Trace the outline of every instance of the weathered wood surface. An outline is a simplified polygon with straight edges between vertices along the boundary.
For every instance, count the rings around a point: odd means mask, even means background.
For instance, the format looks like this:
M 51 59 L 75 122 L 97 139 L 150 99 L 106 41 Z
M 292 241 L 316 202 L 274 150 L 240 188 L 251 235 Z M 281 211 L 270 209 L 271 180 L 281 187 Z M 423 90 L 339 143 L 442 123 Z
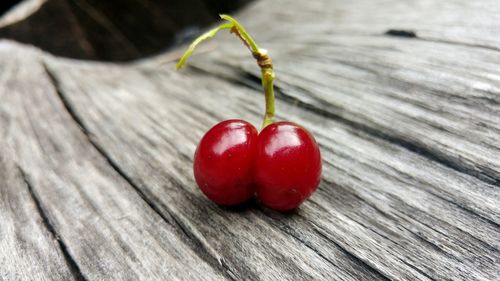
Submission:
M 185 71 L 174 73 L 171 53 L 127 65 L 77 61 L 54 57 L 34 48 L 7 41 L 0 41 L 0 279 L 169 280 L 389 280 L 498 280 L 500 275 L 500 70 L 500 51 L 496 49 L 499 3 L 482 0 L 482 5 L 461 1 L 444 3 L 433 1 L 392 1 L 376 4 L 371 1 L 260 1 L 244 10 L 237 16 L 273 56 L 277 73 L 278 118 L 299 122 L 311 130 L 321 146 L 324 163 L 324 177 L 318 192 L 294 213 L 280 215 L 253 202 L 236 209 L 221 208 L 206 200 L 195 185 L 190 171 L 196 142 L 209 127 L 221 119 L 242 118 L 259 125 L 263 100 L 256 77 L 258 69 L 231 35 L 220 35 L 216 49 L 193 58 Z M 417 38 L 384 35 L 389 28 L 415 31 Z M 273 16 L 282 24 L 270 26 Z

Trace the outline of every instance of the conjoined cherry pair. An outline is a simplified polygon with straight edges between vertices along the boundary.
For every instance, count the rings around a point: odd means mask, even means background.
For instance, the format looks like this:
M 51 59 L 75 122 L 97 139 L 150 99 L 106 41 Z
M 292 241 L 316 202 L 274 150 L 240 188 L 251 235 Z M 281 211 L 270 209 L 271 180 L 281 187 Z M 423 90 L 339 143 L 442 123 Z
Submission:
M 273 84 L 274 76 L 271 60 L 265 51 L 258 48 L 254 41 L 237 21 L 226 15 L 220 17 L 230 22 L 223 24 L 202 35 L 194 41 L 179 62 L 177 68 L 183 65 L 196 46 L 204 40 L 213 37 L 219 30 L 229 29 L 240 38 L 251 51 L 262 70 L 262 83 L 266 97 L 266 112 L 260 134 L 253 125 L 243 120 L 228 120 L 220 122 L 210 129 L 203 137 L 197 147 L 194 158 L 194 174 L 197 184 L 205 195 L 211 200 L 220 205 L 236 205 L 244 202 L 256 195 L 265 206 L 281 211 L 290 210 L 296 208 L 316 190 L 320 182 L 322 165 L 319 148 L 314 138 L 305 128 L 288 121 L 273 122 L 275 112 Z

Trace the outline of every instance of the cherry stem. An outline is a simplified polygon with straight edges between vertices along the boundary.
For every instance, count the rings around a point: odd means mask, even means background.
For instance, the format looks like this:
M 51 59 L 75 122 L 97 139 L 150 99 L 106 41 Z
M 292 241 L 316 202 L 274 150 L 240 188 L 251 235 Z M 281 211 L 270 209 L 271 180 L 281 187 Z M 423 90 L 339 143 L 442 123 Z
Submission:
M 194 40 L 178 62 L 175 68 L 180 69 L 185 63 L 196 47 L 202 42 L 213 37 L 221 30 L 226 29 L 230 29 L 230 32 L 238 36 L 251 52 L 253 56 L 257 61 L 257 63 L 261 69 L 261 79 L 265 97 L 266 110 L 263 118 L 262 129 L 273 122 L 275 114 L 275 107 L 274 103 L 275 99 L 274 94 L 274 88 L 273 83 L 275 76 L 271 59 L 268 55 L 266 50 L 259 48 L 255 42 L 246 31 L 241 24 L 231 17 L 227 15 L 220 15 L 221 18 L 229 22 L 220 25 L 206 32 Z

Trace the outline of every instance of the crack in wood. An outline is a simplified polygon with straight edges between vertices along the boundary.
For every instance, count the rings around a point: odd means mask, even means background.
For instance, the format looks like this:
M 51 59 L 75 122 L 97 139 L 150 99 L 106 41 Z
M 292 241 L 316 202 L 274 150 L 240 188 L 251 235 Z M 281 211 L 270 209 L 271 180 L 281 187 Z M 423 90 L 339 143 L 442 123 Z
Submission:
M 386 274 L 379 269 L 372 265 L 368 262 L 359 257 L 355 254 L 351 252 L 341 245 L 336 241 L 332 239 L 320 231 L 315 227 L 313 229 L 314 232 L 334 245 L 342 252 L 349 257 L 355 262 L 361 266 L 369 269 L 379 276 L 381 279 L 386 280 L 392 280 Z
M 329 264 L 339 269 L 340 270 L 344 270 L 344 269 L 340 267 L 333 261 L 327 257 L 316 248 L 306 241 L 302 239 L 287 227 L 282 227 L 270 221 L 267 221 L 275 227 L 282 230 L 285 233 L 289 235 L 301 244 L 305 246 L 312 251 L 322 259 L 328 263 Z M 262 210 L 263 213 L 266 213 L 266 211 Z M 370 269 L 371 272 L 371 268 L 367 268 Z
M 459 208 L 472 215 L 477 217 L 479 220 L 483 220 L 488 223 L 497 228 L 500 229 L 500 224 L 473 211 L 468 208 L 467 207 L 446 198 L 445 197 L 438 194 L 432 194 L 439 198 Z
M 149 199 L 150 195 L 143 191 L 135 182 L 112 158 L 97 142 L 93 140 L 82 120 L 75 111 L 63 92 L 60 86 L 58 79 L 45 62 L 42 62 L 45 71 L 64 107 L 70 116 L 75 122 L 87 138 L 89 142 L 96 150 L 107 162 L 113 170 L 125 180 L 148 206 L 156 213 L 167 223 L 176 229 L 178 233 L 183 234 L 187 239 L 186 245 L 192 249 L 195 254 L 208 263 L 211 267 L 220 271 L 225 276 L 233 281 L 240 280 L 239 275 L 222 259 L 211 254 L 209 250 L 205 247 L 203 242 L 187 228 L 168 206 L 161 206 L 161 209 Z M 169 215 L 165 216 L 165 211 Z
M 417 38 L 417 36 L 416 32 L 412 30 L 394 29 L 389 29 L 383 34 L 390 36 L 400 37 L 411 38 Z
M 411 264 L 407 262 L 403 259 L 400 259 L 400 261 L 408 266 L 414 270 L 418 272 L 429 279 L 435 281 L 433 280 L 438 280 L 434 278 L 427 273 Z
M 446 44 L 453 45 L 457 45 L 466 47 L 477 48 L 494 51 L 500 51 L 500 48 L 497 47 L 471 43 L 461 42 L 449 40 L 435 38 L 423 37 L 416 37 L 416 39 L 429 42 L 441 43 Z
M 412 212 L 407 211 L 403 211 L 402 213 L 426 227 L 438 233 L 444 237 L 448 237 L 448 234 L 438 230 L 430 224 L 429 225 L 428 220 L 418 220 L 415 216 L 414 218 L 415 213 L 422 213 L 426 216 L 433 220 L 439 221 L 442 224 L 446 224 L 446 227 L 449 227 L 461 233 L 460 235 L 462 239 L 466 236 L 480 244 L 483 247 L 493 252 L 499 252 L 498 248 L 485 241 L 482 240 L 468 232 L 453 225 L 446 221 L 442 220 L 442 218 L 438 217 L 431 213 L 423 212 L 425 211 L 413 209 Z M 397 198 L 392 195 L 389 195 L 392 199 L 397 201 L 401 204 L 405 203 L 401 199 Z M 407 221 L 409 224 L 410 222 L 408 219 L 401 215 L 395 213 L 396 216 L 402 220 Z M 411 230 L 408 231 L 412 232 Z
M 432 195 L 456 207 L 473 216 L 478 218 L 478 220 L 482 220 L 486 223 L 490 224 L 494 227 L 500 229 L 500 225 L 492 219 L 488 218 L 481 214 L 473 210 L 468 207 L 453 201 L 438 193 L 431 190 L 426 190 L 427 193 Z M 395 178 L 400 181 L 404 178 L 411 179 L 412 181 L 416 181 L 424 185 L 428 183 L 419 180 L 421 179 L 416 178 L 410 174 L 404 173 L 399 173 L 398 176 L 395 176 L 387 174 L 387 176 Z M 381 214 L 387 217 L 386 214 L 368 202 L 361 198 L 357 199 L 361 200 L 375 209 L 381 212 Z M 400 204 L 404 204 L 404 202 L 390 194 L 389 195 L 393 200 L 397 200 Z M 325 181 L 328 183 L 333 185 L 333 182 Z M 436 218 L 435 219 L 442 221 L 440 218 Z M 352 193 L 354 196 L 358 197 L 356 194 Z M 351 175 L 349 176 L 355 177 L 355 175 Z
M 43 224 L 57 242 L 62 252 L 67 265 L 71 272 L 71 273 L 76 280 L 85 281 L 87 280 L 78 265 L 78 264 L 69 252 L 68 248 L 64 241 L 61 238 L 53 225 L 47 215 L 43 208 L 40 200 L 31 183 L 28 176 L 20 166 L 16 166 L 24 182 L 40 216 Z
M 344 270 L 340 267 L 333 261 L 327 257 L 316 248 L 312 245 L 300 237 L 288 227 L 276 224 L 270 219 L 266 217 L 265 221 L 280 230 L 289 235 L 301 244 L 302 244 L 311 250 L 328 263 L 337 268 Z M 349 252 L 338 244 L 334 242 L 334 246 L 341 252 L 347 256 L 350 260 L 357 264 L 361 267 L 366 269 L 369 272 L 378 277 L 382 280 L 390 280 L 384 273 L 366 263 L 355 255 Z M 265 209 L 261 208 L 260 211 L 265 214 L 269 216 L 271 212 Z M 332 242 L 332 239 L 327 239 L 328 241 Z M 326 239 L 325 237 L 326 236 L 322 235 L 320 236 Z M 317 230 L 314 231 L 317 232 Z

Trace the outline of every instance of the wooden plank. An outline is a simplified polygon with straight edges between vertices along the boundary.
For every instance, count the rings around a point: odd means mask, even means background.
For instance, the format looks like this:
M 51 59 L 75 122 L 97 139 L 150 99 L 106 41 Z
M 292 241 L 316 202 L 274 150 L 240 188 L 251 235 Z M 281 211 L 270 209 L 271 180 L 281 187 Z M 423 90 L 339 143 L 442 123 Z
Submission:
M 23 175 L 15 165 L 8 159 L 8 155 L 0 154 L 0 220 L 1 224 L 0 231 L 0 280 L 75 280 L 71 272 L 71 265 L 67 263 L 56 237 L 49 227 L 45 224 L 44 219 L 39 213 L 37 203 L 32 197 L 30 189 L 23 179 Z M 0 119 L 6 115 L 1 115 Z
M 174 279 L 202 280 L 206 278 L 216 280 L 231 278 L 228 274 L 220 271 L 218 261 L 197 250 L 170 217 L 161 217 L 142 199 L 131 185 L 117 173 L 89 142 L 87 138 L 65 109 L 42 65 L 40 52 L 3 41 L 0 46 L 0 57 L 3 70 L 0 97 L 2 101 L 0 105 L 0 132 L 3 144 L 0 148 L 4 161 L 15 163 L 24 174 L 26 182 L 6 181 L 17 177 L 15 169 L 2 170 L 2 198 L 14 196 L 7 192 L 14 187 L 24 193 L 17 195 L 22 198 L 28 184 L 34 199 L 27 199 L 25 208 L 33 208 L 33 200 L 37 201 L 41 215 L 59 240 L 65 252 L 65 258 L 77 269 L 74 273 L 77 279 L 100 280 L 131 280 Z M 37 261 L 35 253 L 41 258 L 57 255 L 57 245 L 43 252 L 43 238 L 47 237 L 46 230 L 40 234 L 40 248 L 33 248 L 20 242 L 12 249 L 9 240 L 4 240 L 8 247 L 2 249 L 1 256 L 7 257 L 13 253 L 14 257 L 26 255 L 26 260 L 19 259 L 5 260 L 1 270 L 4 276 L 17 278 L 30 273 L 43 279 L 57 278 L 58 274 L 54 266 L 58 261 L 54 260 L 52 265 L 46 260 Z M 19 210 L 8 220 L 19 227 L 28 227 L 39 215 L 35 212 L 34 218 L 25 218 L 26 214 Z M 46 272 L 37 274 L 40 265 L 47 265 Z M 67 273 L 68 269 L 61 268 L 59 274 Z M 187 272 L 186 265 L 196 265 Z M 17 239 L 27 236 L 21 232 Z
M 342 123 L 286 103 L 279 103 L 281 117 L 302 123 L 313 131 L 322 147 L 325 164 L 324 180 L 317 194 L 295 214 L 282 215 L 260 208 L 246 210 L 242 213 L 231 213 L 210 204 L 197 189 L 191 175 L 191 161 L 196 143 L 206 129 L 218 120 L 230 118 L 243 118 L 258 124 L 262 99 L 260 92 L 234 79 L 217 79 L 198 69 L 173 74 L 169 64 L 164 70 L 155 67 L 117 66 L 63 62 L 49 59 L 48 64 L 69 107 L 84 128 L 91 133 L 93 141 L 118 169 L 141 189 L 152 205 L 165 206 L 163 212 L 172 214 L 194 236 L 220 255 L 234 271 L 244 276 L 270 278 L 270 271 L 285 276 L 317 277 L 324 262 L 321 257 L 337 265 L 329 274 L 342 272 L 353 265 L 338 266 L 339 257 L 350 258 L 357 263 L 354 272 L 363 267 L 377 273 L 379 278 L 398 279 L 465 279 L 488 280 L 497 275 L 499 255 L 499 195 L 495 187 L 477 178 L 457 171 L 398 145 L 376 137 Z M 268 256 L 294 257 L 301 262 L 288 262 Z M 255 241 L 254 237 L 265 237 L 273 242 Z M 248 254 L 241 256 L 239 245 L 243 245 Z M 314 251 L 304 253 L 303 245 Z M 303 275 L 293 272 L 297 267 Z M 288 235 L 279 239 L 273 235 Z
M 197 188 L 191 173 L 192 157 L 197 141 L 210 126 L 223 119 L 242 118 L 259 125 L 263 100 L 256 77 L 258 70 L 238 41 L 226 34 L 219 38 L 221 49 L 191 60 L 192 67 L 181 73 L 173 73 L 173 64 L 157 65 L 173 53 L 136 64 L 120 65 L 61 60 L 12 43 L 0 42 L 0 58 L 6 74 L 0 84 L 0 135 L 6 144 L 0 148 L 6 163 L 6 175 L 17 180 L 23 172 L 39 211 L 57 238 L 67 262 L 77 278 L 98 279 L 162 279 L 245 280 L 496 280 L 500 274 L 499 111 L 499 60 L 495 34 L 497 4 L 488 0 L 481 5 L 461 1 L 440 3 L 433 1 L 389 1 L 383 5 L 369 1 L 294 1 L 258 1 L 238 17 L 265 47 L 269 49 L 276 65 L 279 118 L 295 121 L 312 130 L 321 146 L 324 160 L 324 177 L 318 192 L 296 212 L 280 215 L 253 202 L 239 208 L 220 208 L 208 201 Z M 403 38 L 383 35 L 389 29 L 402 29 Z M 270 18 L 287 24 L 271 26 Z M 460 17 L 473 18 L 479 19 L 462 21 Z
M 292 39 L 299 43 L 299 38 L 306 36 L 316 37 L 320 42 L 327 37 L 337 35 L 363 35 L 380 36 L 391 30 L 401 30 L 413 33 L 421 40 L 433 42 L 441 42 L 453 45 L 475 46 L 481 48 L 499 50 L 500 40 L 498 33 L 500 26 L 500 7 L 497 0 L 467 1 L 463 0 L 443 1 L 422 0 L 408 1 L 389 0 L 381 1 L 359 0 L 361 1 L 337 0 L 332 1 L 324 0 L 314 2 L 278 0 L 277 1 L 261 0 L 241 12 L 242 17 L 249 20 L 244 23 L 248 29 L 262 31 L 258 37 L 260 42 L 281 42 L 288 39 Z M 287 24 L 272 25 L 271 20 Z
M 204 108 L 199 112 L 193 98 L 185 95 L 162 96 L 165 84 L 155 85 L 139 71 L 126 68 L 93 64 L 63 66 L 50 58 L 47 62 L 67 106 L 84 129 L 89 132 L 92 141 L 122 175 L 134 183 L 151 205 L 157 206 L 160 213 L 172 216 L 175 220 L 192 239 L 197 241 L 201 251 L 212 253 L 237 280 L 248 279 L 274 280 L 279 279 L 292 280 L 329 279 L 332 275 L 335 279 L 352 280 L 358 278 L 379 280 L 384 276 L 349 254 L 341 247 L 335 244 L 323 243 L 326 254 L 304 242 L 300 237 L 291 236 L 273 225 L 261 212 L 255 212 L 253 204 L 239 209 L 222 209 L 205 199 L 194 183 L 191 174 L 191 160 L 195 142 L 210 121 L 214 122 L 216 114 Z M 88 84 L 74 79 L 78 75 L 85 75 Z M 183 124 L 191 128 L 187 131 L 182 129 Z M 117 158 L 117 151 L 122 155 Z

